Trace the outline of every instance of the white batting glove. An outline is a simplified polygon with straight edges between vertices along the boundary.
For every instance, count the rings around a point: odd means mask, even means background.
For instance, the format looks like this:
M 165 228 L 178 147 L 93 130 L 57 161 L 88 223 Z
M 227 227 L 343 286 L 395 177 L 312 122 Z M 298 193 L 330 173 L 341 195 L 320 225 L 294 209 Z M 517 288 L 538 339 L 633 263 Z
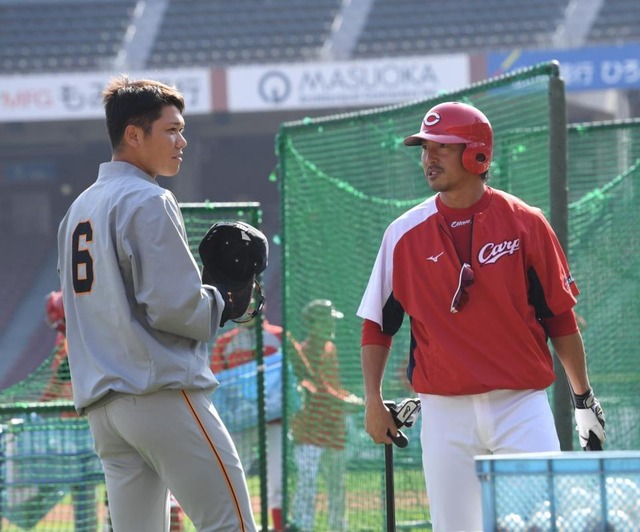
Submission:
M 592 448 L 594 445 L 589 443 L 591 434 L 596 437 L 599 442 L 600 450 L 606 438 L 606 434 L 604 429 L 605 423 L 605 417 L 601 406 L 599 402 L 595 397 L 591 389 L 587 393 L 579 395 L 574 394 L 576 428 L 578 432 L 581 446 L 584 450 L 597 450 Z
M 420 399 L 416 397 L 417 398 L 408 398 L 393 407 L 392 411 L 392 415 L 398 427 L 411 427 L 416 419 L 421 410 L 421 406 Z

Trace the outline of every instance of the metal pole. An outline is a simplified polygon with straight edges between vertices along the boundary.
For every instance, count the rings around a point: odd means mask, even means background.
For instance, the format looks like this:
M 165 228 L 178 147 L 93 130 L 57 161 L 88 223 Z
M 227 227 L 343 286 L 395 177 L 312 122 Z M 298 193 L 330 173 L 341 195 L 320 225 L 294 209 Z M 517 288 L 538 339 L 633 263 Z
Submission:
M 263 314 L 261 310 L 255 318 L 255 353 L 257 373 L 258 411 L 258 431 L 259 453 L 261 523 L 263 532 L 268 532 L 268 483 L 267 460 L 265 384 L 264 373 L 265 368 L 264 357 L 263 320 Z M 256 209 L 252 211 L 251 223 L 259 229 L 261 223 L 262 213 L 261 209 Z
M 549 86 L 549 152 L 550 222 L 564 250 L 568 253 L 568 191 L 567 168 L 567 118 L 564 81 L 559 74 L 559 66 L 556 61 L 556 68 L 554 74 L 550 77 Z M 570 390 L 565 372 L 557 357 L 554 355 L 554 367 L 557 377 L 554 387 L 553 406 L 555 421 L 559 439 L 562 450 L 569 451 L 573 449 L 573 426 Z

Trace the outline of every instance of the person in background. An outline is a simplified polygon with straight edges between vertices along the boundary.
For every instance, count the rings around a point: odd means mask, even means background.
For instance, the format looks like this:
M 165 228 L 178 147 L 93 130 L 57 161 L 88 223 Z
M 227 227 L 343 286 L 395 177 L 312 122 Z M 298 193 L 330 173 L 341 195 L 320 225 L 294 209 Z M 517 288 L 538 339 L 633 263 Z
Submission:
M 587 449 L 590 438 L 600 443 L 605 441 L 604 414 L 590 387 L 583 342 L 573 309 L 579 292 L 557 238 L 541 211 L 506 193 L 487 186 L 493 143 L 493 129 L 485 114 L 471 105 L 447 101 L 427 110 L 419 132 L 404 139 L 404 145 L 419 146 L 425 178 L 434 195 L 399 217 L 387 228 L 357 315 L 363 318 L 361 362 L 365 386 L 365 428 L 375 443 L 390 444 L 397 431 L 391 415 L 383 400 L 382 385 L 393 336 L 400 328 L 405 314 L 409 314 L 411 339 L 408 372 L 411 383 L 421 400 L 423 466 L 434 532 L 482 530 L 481 487 L 474 468 L 475 454 L 559 451 L 560 446 L 546 390 L 555 380 L 552 356 L 546 341 L 550 340 L 567 375 L 574 397 L 576 422 L 582 447 Z
M 67 354 L 66 328 L 64 310 L 61 291 L 57 290 L 49 293 L 45 299 L 45 319 L 48 326 L 56 331 L 56 337 L 52 351 L 53 355 L 51 366 L 51 376 L 41 396 L 41 401 L 48 401 L 58 399 L 63 399 L 72 400 L 72 391 Z
M 52 353 L 53 357 L 51 363 L 51 376 L 40 397 L 40 401 L 45 402 L 57 400 L 72 400 L 73 396 L 71 377 L 69 371 L 66 332 L 66 322 L 62 294 L 60 290 L 49 292 L 45 299 L 45 319 L 48 326 L 57 332 Z M 74 526 L 76 531 L 95 531 L 97 525 L 96 504 L 96 484 L 87 480 L 87 482 L 71 485 L 71 490 L 74 509 Z M 73 442 L 75 451 L 85 453 L 90 449 L 91 441 L 87 430 L 70 430 L 65 431 L 65 435 L 73 434 L 75 441 Z M 62 418 L 78 418 L 77 414 L 73 412 L 62 412 Z
M 241 323 L 219 336 L 214 343 L 211 358 L 211 370 L 217 375 L 226 370 L 240 366 L 256 359 L 256 326 L 254 322 Z M 269 420 L 266 427 L 267 445 L 267 485 L 269 511 L 273 527 L 275 532 L 283 532 L 282 503 L 282 484 L 283 480 L 282 451 L 282 418 Z M 262 322 L 263 342 L 263 356 L 270 356 L 281 351 L 282 327 L 270 323 L 264 317 Z M 239 449 L 243 446 L 239 444 L 240 435 L 232 435 Z M 215 393 L 213 399 L 215 405 Z
M 331 301 L 326 299 L 315 299 L 306 304 L 302 311 L 302 321 L 306 336 L 300 343 L 289 334 L 288 341 L 292 349 L 291 355 L 293 370 L 302 394 L 301 407 L 294 415 L 291 421 L 291 432 L 294 443 L 294 459 L 297 471 L 297 481 L 292 507 L 293 529 L 308 532 L 314 531 L 317 486 L 321 460 L 325 455 L 327 493 L 329 504 L 329 530 L 336 532 L 349 530 L 345 512 L 345 492 L 344 485 L 346 430 L 346 413 L 361 404 L 361 400 L 341 386 L 339 362 L 335 342 L 336 321 L 344 317 L 343 313 L 336 309 Z

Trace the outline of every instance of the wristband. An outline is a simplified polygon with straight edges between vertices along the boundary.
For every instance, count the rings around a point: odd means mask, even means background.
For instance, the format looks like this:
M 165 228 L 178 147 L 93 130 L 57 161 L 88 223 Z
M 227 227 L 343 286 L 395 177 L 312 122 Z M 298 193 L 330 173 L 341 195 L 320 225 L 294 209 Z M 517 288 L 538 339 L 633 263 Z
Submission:
M 590 408 L 593 404 L 593 392 L 590 387 L 589 390 L 583 394 L 577 394 L 573 393 L 574 402 L 575 408 L 582 409 Z M 591 397 L 591 401 L 589 400 Z

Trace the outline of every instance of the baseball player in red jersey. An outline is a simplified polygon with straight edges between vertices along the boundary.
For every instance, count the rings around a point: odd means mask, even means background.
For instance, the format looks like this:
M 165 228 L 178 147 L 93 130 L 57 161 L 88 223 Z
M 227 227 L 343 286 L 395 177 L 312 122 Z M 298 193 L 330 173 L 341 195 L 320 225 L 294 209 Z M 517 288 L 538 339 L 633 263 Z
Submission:
M 211 360 L 211 369 L 216 374 L 249 362 L 255 360 L 256 338 L 256 328 L 253 322 L 245 322 L 219 336 L 213 346 Z M 267 434 L 267 456 L 268 504 L 273 526 L 275 532 L 283 532 L 282 503 L 282 419 L 275 419 L 268 422 L 266 430 Z M 265 357 L 272 355 L 281 350 L 282 327 L 272 324 L 265 318 L 262 325 L 263 333 L 263 352 Z M 241 455 L 241 446 L 238 439 L 234 437 Z M 213 398 L 215 404 L 215 394 Z M 228 414 L 233 415 L 233 411 Z
M 203 282 L 201 272 L 189 248 L 184 222 L 176 197 L 157 183 L 156 177 L 177 175 L 187 143 L 184 136 L 184 97 L 174 88 L 153 80 L 132 80 L 125 76 L 111 80 L 103 94 L 107 128 L 112 148 L 112 161 L 101 164 L 97 180 L 74 200 L 58 229 L 58 267 L 65 307 L 69 360 L 76 411 L 87 416 L 97 451 L 104 469 L 112 524 L 115 531 L 157 532 L 169 530 L 169 491 L 174 495 L 199 532 L 254 532 L 256 527 L 244 472 L 235 446 L 209 397 L 219 384 L 210 368 L 209 345 L 225 316 L 237 314 L 232 298 L 222 296 L 227 290 Z
M 211 368 L 214 373 L 218 373 L 224 370 L 232 368 L 255 359 L 255 325 L 251 322 L 242 323 L 219 336 L 213 346 L 211 358 Z M 281 349 L 282 327 L 272 324 L 265 318 L 263 322 L 263 344 L 264 356 L 272 355 Z
M 292 417 L 291 430 L 295 445 L 294 453 L 297 475 L 297 480 L 292 508 L 294 531 L 312 532 L 315 528 L 316 492 L 322 456 L 328 454 L 326 478 L 328 497 L 328 525 L 331 532 L 341 532 L 349 529 L 345 512 L 344 474 L 345 468 L 346 413 L 362 402 L 356 396 L 341 386 L 338 353 L 334 342 L 336 321 L 344 317 L 343 313 L 337 310 L 331 301 L 326 299 L 315 299 L 306 304 L 302 311 L 303 322 L 307 335 L 300 343 L 289 334 L 288 339 L 292 349 L 292 364 L 302 395 L 302 408 Z
M 68 366 L 67 351 L 66 328 L 64 310 L 61 290 L 49 292 L 45 300 L 45 318 L 48 325 L 57 331 L 53 352 L 55 353 L 51 364 L 51 369 L 52 375 L 43 392 L 40 401 L 46 401 L 61 399 L 72 400 L 72 394 L 71 381 Z
M 393 336 L 399 329 L 406 313 L 410 316 L 411 345 L 408 376 L 422 403 L 421 445 L 432 522 L 435 532 L 482 530 L 480 485 L 475 472 L 473 457 L 478 454 L 556 451 L 560 448 L 551 410 L 545 390 L 554 380 L 552 357 L 546 341 L 549 337 L 573 389 L 577 427 L 584 448 L 591 432 L 602 443 L 605 438 L 603 412 L 590 387 L 583 344 L 573 309 L 578 291 L 559 242 L 541 211 L 506 193 L 491 188 L 486 184 L 492 154 L 493 132 L 487 117 L 473 106 L 448 101 L 429 109 L 418 133 L 404 139 L 407 146 L 421 146 L 424 174 L 435 195 L 399 217 L 387 228 L 357 315 L 363 318 L 361 361 L 365 386 L 366 430 L 376 443 L 392 443 L 387 433 L 396 434 L 395 425 L 382 397 L 382 382 Z

